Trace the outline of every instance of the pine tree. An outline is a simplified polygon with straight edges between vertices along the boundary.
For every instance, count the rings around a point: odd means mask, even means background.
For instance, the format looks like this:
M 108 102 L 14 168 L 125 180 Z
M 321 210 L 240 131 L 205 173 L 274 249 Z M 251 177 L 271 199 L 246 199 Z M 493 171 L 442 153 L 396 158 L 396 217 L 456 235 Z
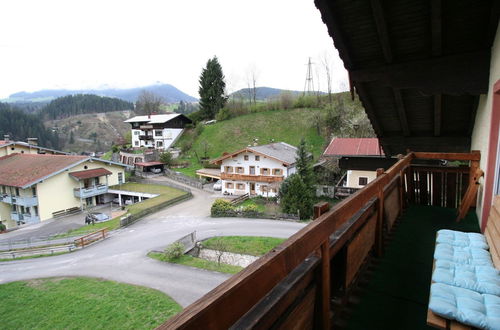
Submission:
M 216 56 L 213 58 L 208 60 L 206 67 L 202 71 L 199 81 L 200 85 L 199 89 L 200 101 L 200 109 L 203 119 L 214 119 L 219 110 L 226 104 L 227 98 L 225 94 L 225 89 L 226 85 L 224 79 L 225 78 L 221 67 Z

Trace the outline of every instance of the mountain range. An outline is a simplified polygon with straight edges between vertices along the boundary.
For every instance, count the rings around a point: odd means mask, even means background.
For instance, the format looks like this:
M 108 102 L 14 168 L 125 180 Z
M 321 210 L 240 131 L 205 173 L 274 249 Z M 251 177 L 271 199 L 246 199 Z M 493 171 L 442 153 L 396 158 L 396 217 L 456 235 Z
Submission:
M 156 84 L 140 87 L 120 89 L 116 88 L 100 89 L 85 89 L 77 90 L 55 89 L 49 89 L 32 92 L 20 92 L 9 95 L 9 98 L 1 101 L 10 103 L 23 102 L 47 102 L 59 97 L 78 94 L 93 94 L 97 95 L 117 98 L 131 102 L 135 102 L 142 91 L 146 91 L 151 92 L 163 98 L 166 103 L 177 103 L 181 101 L 188 102 L 197 102 L 197 99 L 183 92 L 172 85 L 168 84 Z

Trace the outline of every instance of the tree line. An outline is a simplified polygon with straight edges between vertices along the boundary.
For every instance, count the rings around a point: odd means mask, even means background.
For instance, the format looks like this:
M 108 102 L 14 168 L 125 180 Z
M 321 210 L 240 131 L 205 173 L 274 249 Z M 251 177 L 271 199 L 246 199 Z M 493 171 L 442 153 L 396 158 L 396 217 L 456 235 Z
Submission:
M 134 104 L 117 98 L 105 97 L 89 94 L 78 94 L 76 95 L 70 95 L 58 98 L 52 101 L 40 110 L 40 114 L 49 119 L 60 119 L 80 114 L 107 112 L 123 110 L 134 110 Z
M 59 149 L 59 142 L 57 134 L 46 128 L 45 127 L 39 115 L 33 114 L 27 114 L 21 110 L 5 103 L 0 103 L 0 139 L 3 139 L 4 135 L 9 135 L 11 140 L 18 141 L 25 141 L 29 138 L 38 138 L 39 145 L 46 147 L 55 149 Z

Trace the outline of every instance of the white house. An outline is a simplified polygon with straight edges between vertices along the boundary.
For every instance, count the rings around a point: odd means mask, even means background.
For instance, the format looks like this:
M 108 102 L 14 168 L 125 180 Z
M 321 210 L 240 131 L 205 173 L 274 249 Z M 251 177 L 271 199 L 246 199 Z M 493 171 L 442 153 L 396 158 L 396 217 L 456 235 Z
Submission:
M 250 195 L 259 195 L 269 197 L 273 197 L 277 195 L 281 182 L 287 177 L 295 172 L 295 167 L 297 148 L 283 142 L 279 142 L 270 144 L 245 148 L 229 154 L 225 154 L 211 162 L 215 164 L 219 164 L 221 169 L 222 191 L 224 194 L 237 195 L 249 194 Z
M 167 150 L 181 135 L 186 125 L 193 122 L 183 114 L 173 113 L 168 113 L 168 114 L 136 116 L 125 121 L 126 123 L 130 123 L 132 127 L 132 147 L 137 148 L 151 148 L 163 150 Z

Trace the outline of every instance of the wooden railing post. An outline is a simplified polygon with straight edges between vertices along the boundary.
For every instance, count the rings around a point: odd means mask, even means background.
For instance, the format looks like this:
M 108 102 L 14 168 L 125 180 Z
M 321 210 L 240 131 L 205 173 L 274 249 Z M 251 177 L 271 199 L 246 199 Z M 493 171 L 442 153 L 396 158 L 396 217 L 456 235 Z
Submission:
M 476 174 L 477 169 L 479 169 L 479 160 L 471 160 L 470 164 L 469 175 L 469 186 L 471 186 L 476 183 L 475 182 L 474 177 Z M 476 205 L 476 193 L 473 197 L 471 207 L 475 207 Z M 480 151 L 476 150 L 472 150 L 471 153 L 477 155 L 479 159 L 480 157 Z
M 330 279 L 331 281 L 330 272 L 330 251 L 329 240 L 326 240 L 321 246 L 322 268 L 321 298 L 322 324 L 322 329 L 330 329 Z
M 377 196 L 378 194 L 378 201 L 377 217 L 376 238 L 375 246 L 376 250 L 376 255 L 380 257 L 383 252 L 383 227 L 384 205 L 384 186 L 379 184 Z M 384 168 L 380 168 L 376 170 L 378 178 L 384 174 Z
M 330 207 L 329 203 L 325 202 L 321 202 L 319 203 L 318 203 L 313 206 L 313 219 L 317 219 L 318 218 L 323 214 L 329 211 Z

